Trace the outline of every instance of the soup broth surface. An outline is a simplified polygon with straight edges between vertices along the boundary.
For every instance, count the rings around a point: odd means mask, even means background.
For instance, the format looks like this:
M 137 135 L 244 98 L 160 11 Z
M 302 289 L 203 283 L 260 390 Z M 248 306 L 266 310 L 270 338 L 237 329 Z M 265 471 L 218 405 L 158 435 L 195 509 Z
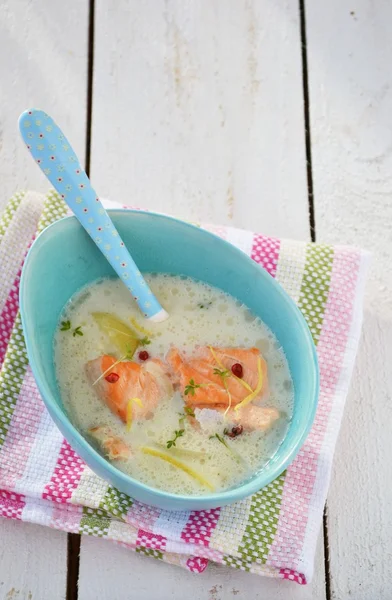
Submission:
M 132 449 L 132 458 L 114 461 L 116 467 L 149 486 L 181 495 L 199 495 L 231 489 L 246 480 L 262 468 L 273 456 L 285 436 L 293 408 L 293 386 L 285 355 L 270 330 L 241 303 L 220 290 L 188 278 L 163 274 L 149 274 L 145 276 L 153 292 L 170 315 L 164 323 L 154 324 L 143 319 L 129 292 L 119 279 L 99 280 L 76 294 L 65 307 L 54 342 L 54 351 L 57 379 L 64 406 L 73 425 L 98 449 L 96 444 L 89 435 L 89 429 L 99 426 L 107 426 Z M 159 403 L 152 418 L 133 422 L 130 430 L 98 396 L 95 387 L 88 381 L 85 370 L 86 363 L 105 354 L 120 358 L 118 350 L 99 326 L 92 315 L 97 312 L 111 313 L 132 328 L 135 323 L 148 332 L 137 332 L 142 337 L 148 337 L 149 344 L 138 348 L 132 360 L 139 362 L 138 355 L 141 350 L 148 352 L 149 357 L 164 360 L 169 349 L 173 346 L 189 358 L 198 346 L 258 348 L 268 365 L 268 394 L 257 405 L 276 408 L 281 415 L 267 431 L 244 431 L 233 439 L 224 434 L 225 429 L 230 431 L 233 426 L 221 412 L 203 410 L 201 420 L 202 426 L 195 427 L 184 413 L 184 399 L 179 390 Z M 149 447 L 173 457 L 210 482 L 210 489 L 183 470 L 154 455 L 144 453 L 139 449 Z M 168 449 L 168 441 L 175 439 L 175 432 L 184 431 Z M 69 322 L 69 329 L 60 329 L 63 322 Z

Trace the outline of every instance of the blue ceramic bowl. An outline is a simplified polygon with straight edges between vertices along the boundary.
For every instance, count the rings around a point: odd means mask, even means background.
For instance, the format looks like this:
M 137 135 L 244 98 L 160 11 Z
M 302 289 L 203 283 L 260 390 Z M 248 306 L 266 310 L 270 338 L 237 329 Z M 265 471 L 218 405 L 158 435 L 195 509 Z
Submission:
M 318 368 L 315 350 L 309 330 L 303 316 L 285 292 L 264 270 L 234 246 L 203 230 L 175 219 L 160 215 L 136 211 L 115 210 L 110 212 L 115 225 L 141 270 L 148 272 L 166 272 L 186 275 L 213 285 L 227 292 L 244 303 L 270 327 L 284 349 L 293 379 L 295 394 L 294 413 L 285 439 L 272 459 L 259 473 L 242 485 L 228 491 L 197 497 L 174 495 L 148 487 L 118 470 L 98 453 L 71 423 L 63 407 L 56 379 L 53 357 L 53 339 L 63 307 L 74 293 L 97 278 L 114 276 L 113 270 L 74 217 L 62 219 L 46 229 L 37 239 L 31 248 L 23 268 L 20 292 L 20 303 L 23 326 L 30 364 L 47 409 L 62 433 L 74 449 L 97 474 L 122 491 L 143 502 L 167 509 L 179 510 L 213 508 L 239 500 L 262 488 L 279 475 L 296 456 L 313 422 L 318 396 Z

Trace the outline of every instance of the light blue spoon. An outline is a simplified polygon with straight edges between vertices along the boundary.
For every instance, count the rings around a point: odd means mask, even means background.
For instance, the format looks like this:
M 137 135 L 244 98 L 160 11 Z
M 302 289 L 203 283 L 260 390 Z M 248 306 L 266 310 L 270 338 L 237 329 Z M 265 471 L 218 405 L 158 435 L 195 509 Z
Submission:
M 159 303 L 153 294 L 124 244 L 109 216 L 99 199 L 69 142 L 54 121 L 44 111 L 33 109 L 23 112 L 19 119 L 19 126 L 22 137 L 35 161 L 51 183 L 68 205 L 91 238 L 104 255 L 131 293 L 145 317 L 154 322 L 160 322 L 168 318 L 168 314 Z

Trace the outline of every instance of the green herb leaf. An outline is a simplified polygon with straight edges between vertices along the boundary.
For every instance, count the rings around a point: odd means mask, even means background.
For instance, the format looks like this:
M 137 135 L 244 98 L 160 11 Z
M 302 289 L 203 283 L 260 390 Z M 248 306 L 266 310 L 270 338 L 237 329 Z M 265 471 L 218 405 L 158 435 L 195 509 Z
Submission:
M 182 413 L 178 413 L 180 418 L 179 419 L 179 423 L 182 428 L 184 425 L 185 420 L 187 416 L 195 417 L 195 414 L 193 408 L 186 406 L 184 408 L 184 412 Z
M 185 386 L 184 393 L 186 395 L 190 394 L 190 395 L 194 396 L 195 394 L 195 390 L 198 388 L 204 387 L 205 384 L 195 384 L 194 380 L 192 379 L 190 379 L 189 384 Z
M 139 340 L 139 344 L 142 346 L 145 346 L 151 344 L 151 340 L 147 337 L 145 337 Z
M 217 433 L 216 434 L 216 438 L 223 444 L 227 447 L 228 447 L 228 446 L 224 439 Z
M 176 446 L 176 441 L 178 438 L 183 436 L 185 432 L 185 429 L 181 429 L 179 430 L 175 430 L 174 434 L 175 434 L 173 439 L 166 442 L 166 447 L 169 448 Z
M 214 438 L 218 439 L 218 441 L 224 445 L 227 450 L 231 453 L 233 457 L 239 464 L 247 466 L 245 461 L 240 454 L 233 449 L 217 432 L 216 434 L 209 437 L 209 439 L 214 439 Z
M 209 437 L 209 439 L 214 439 L 214 438 L 218 439 L 218 441 L 224 445 L 230 452 L 232 451 L 231 449 L 223 438 L 217 433 L 216 434 Z
M 230 371 L 223 369 L 223 370 L 216 368 L 215 367 L 213 372 L 215 375 L 219 375 L 223 380 L 230 376 Z
M 195 417 L 195 413 L 192 407 L 185 406 L 184 410 L 187 416 Z
M 70 330 L 71 326 L 71 322 L 68 320 L 66 321 L 62 321 L 61 324 L 60 330 L 63 331 L 65 331 Z
M 208 301 L 210 302 L 198 303 L 198 308 L 203 309 L 207 309 L 212 305 L 212 301 Z
M 81 326 L 76 327 L 73 331 L 73 337 L 77 336 L 75 335 L 82 336 L 84 335 L 82 331 L 81 330 Z

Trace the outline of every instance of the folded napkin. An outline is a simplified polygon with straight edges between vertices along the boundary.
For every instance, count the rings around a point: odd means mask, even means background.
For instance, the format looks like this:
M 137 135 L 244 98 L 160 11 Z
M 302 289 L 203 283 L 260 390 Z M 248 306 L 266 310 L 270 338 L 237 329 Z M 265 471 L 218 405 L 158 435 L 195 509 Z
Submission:
M 297 304 L 305 316 L 316 344 L 321 376 L 318 410 L 313 428 L 294 462 L 281 476 L 254 495 L 231 506 L 196 512 L 171 512 L 144 505 L 120 492 L 94 474 L 75 453 L 53 423 L 43 404 L 28 363 L 18 309 L 18 291 L 21 268 L 25 255 L 37 232 L 68 212 L 62 200 L 52 191 L 46 197 L 29 191 L 16 194 L 10 201 L 0 222 L 0 367 L 0 516 L 38 523 L 70 532 L 92 535 L 115 541 L 138 552 L 184 567 L 193 572 L 202 572 L 210 560 L 257 574 L 283 578 L 305 584 L 311 579 L 316 544 L 330 477 L 333 454 L 360 334 L 363 294 L 367 255 L 353 248 L 282 240 L 232 228 L 210 226 L 206 228 L 237 246 L 275 277 Z M 119 207 L 113 203 L 106 203 L 108 207 Z

